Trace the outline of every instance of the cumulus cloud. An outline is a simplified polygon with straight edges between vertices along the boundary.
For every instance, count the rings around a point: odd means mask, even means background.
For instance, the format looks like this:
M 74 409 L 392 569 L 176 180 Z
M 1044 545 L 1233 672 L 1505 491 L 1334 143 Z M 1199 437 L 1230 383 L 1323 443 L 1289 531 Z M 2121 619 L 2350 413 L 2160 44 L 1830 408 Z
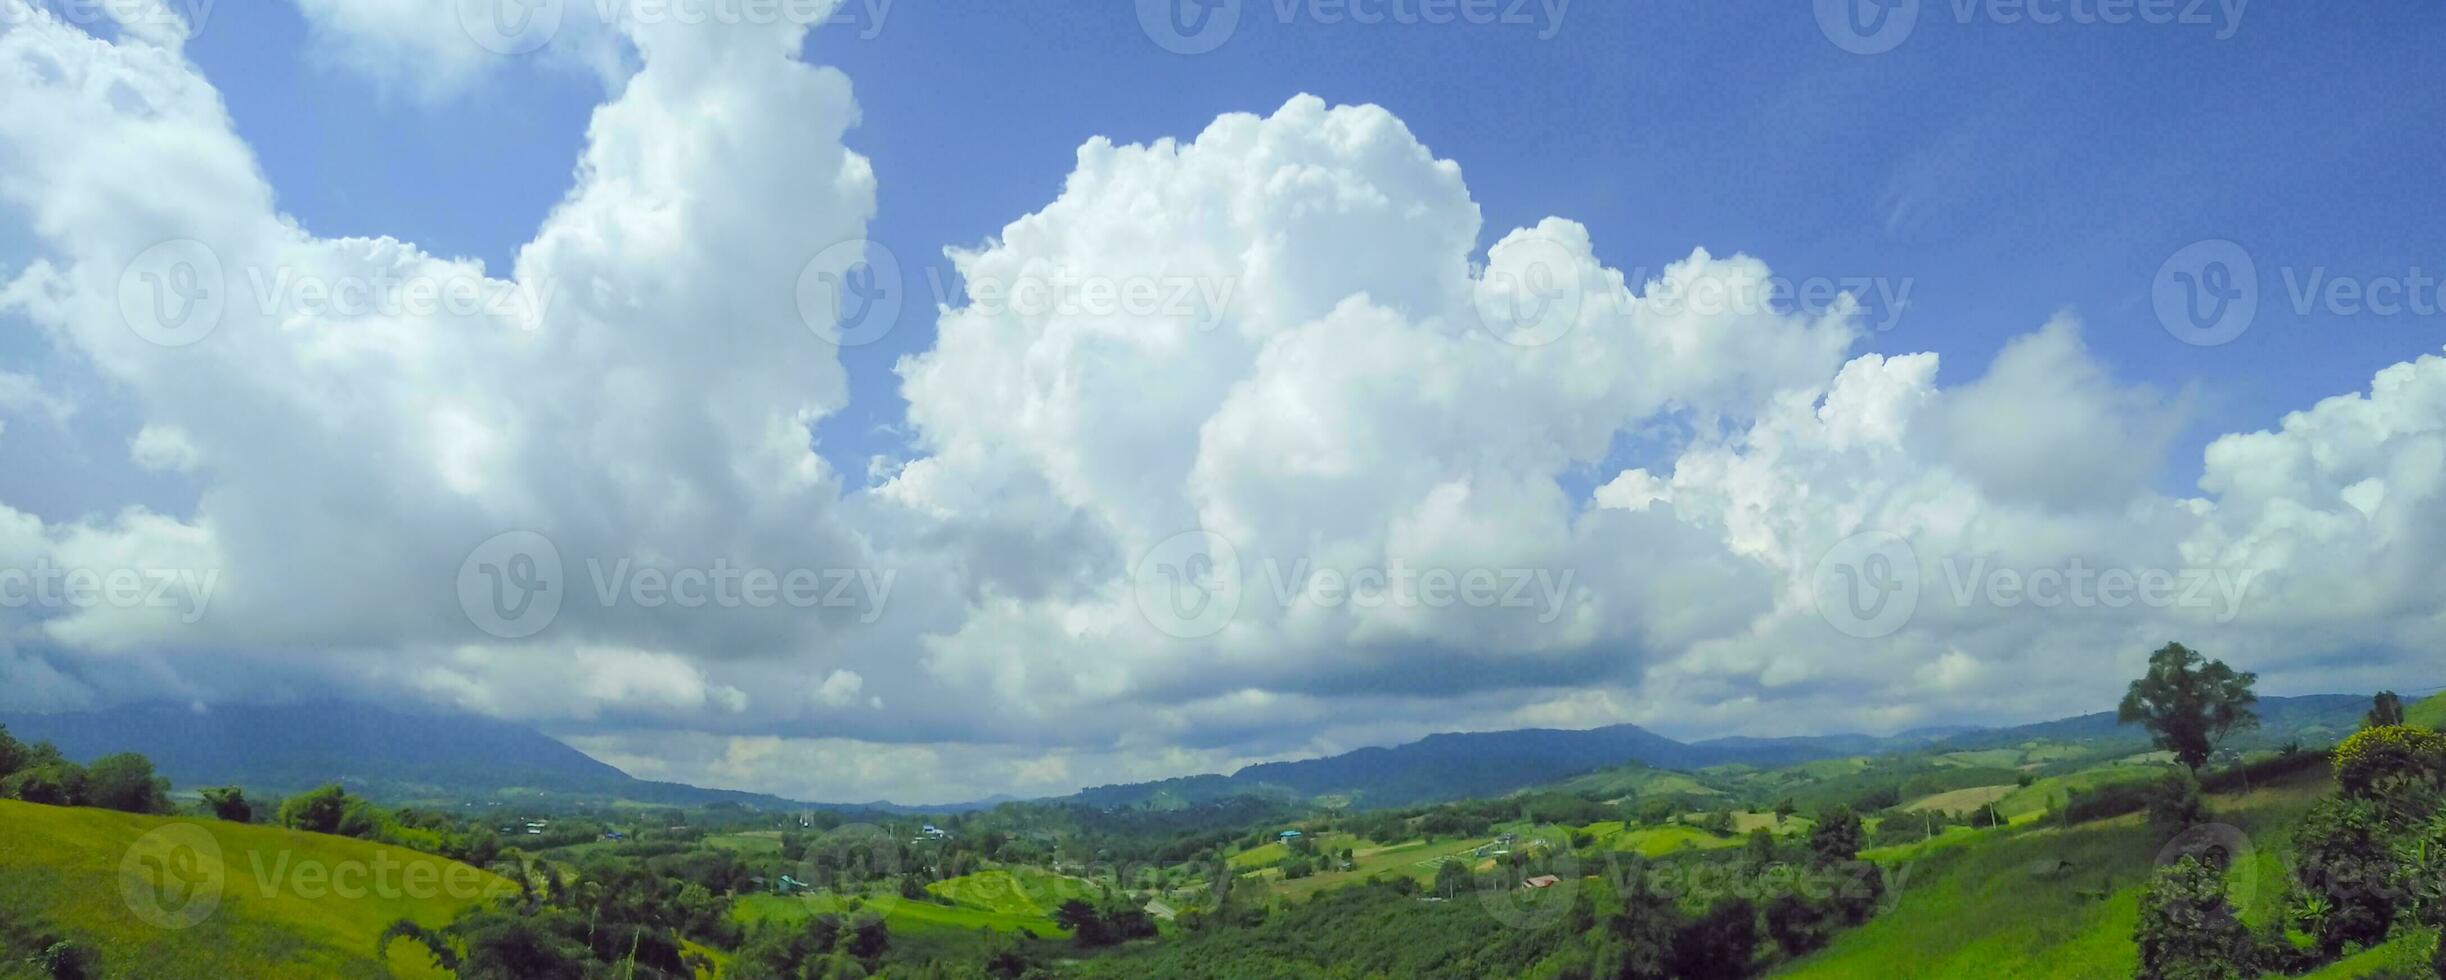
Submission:
M 1462 175 L 1384 109 L 1303 98 L 1142 146 L 1088 138 L 1058 196 L 952 257 L 966 292 L 941 310 L 935 343 L 896 366 L 908 405 L 906 459 L 848 487 L 814 450 L 812 428 L 848 397 L 826 310 L 795 302 L 810 262 L 866 235 L 878 178 L 850 147 L 858 111 L 845 77 L 801 60 L 792 24 L 572 23 L 542 57 L 589 65 L 609 80 L 566 195 L 504 270 L 389 238 L 322 238 L 292 221 L 174 30 L 97 38 L 38 14 L 0 29 L 0 203 L 25 217 L 40 256 L 0 287 L 0 314 L 30 321 L 56 357 L 94 370 L 134 424 L 111 437 L 138 466 L 195 483 L 192 508 L 143 507 L 100 485 L 87 514 L 49 521 L 0 504 L 0 567 L 209 573 L 208 606 L 73 602 L 0 606 L 0 685 L 16 703 L 390 693 L 539 724 L 640 775 L 826 799 L 954 800 L 1213 770 L 1455 730 L 1636 721 L 1696 734 L 1877 728 L 2091 710 L 2152 646 L 2181 637 L 2298 689 L 2389 684 L 2439 642 L 2435 568 L 2446 467 L 2446 358 L 2383 369 L 2370 386 L 2209 447 L 2196 497 L 2159 490 L 2189 397 L 2120 381 L 2061 316 L 1974 366 L 1923 353 L 1861 354 L 1858 305 L 1778 309 L 1765 259 L 1692 250 L 1640 283 L 1597 261 L 1594 230 L 1560 217 L 1490 235 Z M 398 4 L 300 2 L 335 64 L 445 100 L 508 67 L 448 19 Z M 1873 637 L 1837 628 L 1821 573 L 1863 535 L 1892 537 L 1917 589 L 1914 614 Z M 2201 573 L 2211 602 L 2030 602 L 2033 582 Z M 511 630 L 476 607 L 550 558 L 549 622 Z M 0 374 L 0 414 L 58 418 L 78 409 L 25 373 Z M 741 570 L 804 576 L 806 604 L 756 602 Z M 506 532 L 534 532 L 551 554 L 486 552 Z

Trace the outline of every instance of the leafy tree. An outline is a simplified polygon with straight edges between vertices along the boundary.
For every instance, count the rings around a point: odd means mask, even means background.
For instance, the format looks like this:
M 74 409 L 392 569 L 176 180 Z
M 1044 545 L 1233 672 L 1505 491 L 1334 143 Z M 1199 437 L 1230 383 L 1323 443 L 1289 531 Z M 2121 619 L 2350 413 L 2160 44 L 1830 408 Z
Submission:
M 2148 672 L 2131 684 L 2117 711 L 2119 724 L 2143 724 L 2157 743 L 2195 774 L 2207 762 L 2217 743 L 2232 732 L 2257 726 L 2258 720 L 2251 707 L 2255 702 L 2255 673 L 2234 671 L 2221 661 L 2210 660 L 2178 643 L 2170 643 L 2151 654 Z
M 5 726 L 0 726 L 0 778 L 4 778 L 23 768 L 29 762 L 29 749 L 10 735 Z
M 1777 802 L 1773 810 L 1778 826 L 1797 813 L 1798 806 L 1794 799 L 1786 797 Z
M 88 799 L 89 778 L 85 769 L 66 759 L 52 743 L 42 742 L 22 748 L 22 760 L 16 770 L 0 780 L 0 795 L 31 803 L 66 806 L 83 805 Z
M 1698 919 L 1678 932 L 1673 942 L 1670 975 L 1685 980 L 1737 980 L 1747 976 L 1758 945 L 1757 909 L 1749 899 L 1742 897 L 1718 898 Z
M 157 776 L 149 759 L 137 753 L 119 753 L 96 760 L 87 771 L 89 776 L 88 796 L 91 805 L 127 812 L 145 814 L 169 812 L 168 781 Z
M 2221 872 L 2188 856 L 2159 870 L 2143 896 L 2135 938 L 2141 957 L 2135 980 L 2239 980 L 2256 975 L 2252 937 L 2229 905 Z
M 216 818 L 230 822 L 247 823 L 253 821 L 253 808 L 239 787 L 228 786 L 202 789 L 201 794 L 204 805 Z M 470 862 L 480 866 L 483 862 Z
M 2205 821 L 2207 814 L 2198 781 L 2187 773 L 2170 773 L 2152 787 L 2147 800 L 2147 821 L 2162 837 L 2169 838 Z
M 2370 728 L 2405 725 L 2405 717 L 2403 705 L 2399 695 L 2392 691 L 2381 691 L 2373 697 L 2373 705 L 2370 711 L 2365 715 L 2364 726 Z
M 1821 814 L 1811 832 L 1809 846 L 1819 864 L 1834 864 L 1854 860 L 1863 844 L 1864 837 L 1862 823 L 1850 807 L 1839 804 Z
M 1621 896 L 1623 909 L 1606 924 L 1607 947 L 1599 967 L 1608 967 L 1598 975 L 1633 980 L 1665 980 L 1676 975 L 1672 972 L 1676 941 L 1687 922 L 1684 914 L 1672 898 L 1657 891 L 1650 882 L 1644 861 L 1633 859 L 1627 868 L 1626 883 Z
M 1437 867 L 1433 889 L 1436 895 L 1448 899 L 1455 897 L 1463 891 L 1471 887 L 1471 873 L 1460 861 L 1446 860 Z
M 1753 870 L 1763 869 L 1773 864 L 1776 858 L 1776 846 L 1772 833 L 1765 828 L 1761 827 L 1753 830 L 1747 838 L 1745 860 Z
M 338 784 L 330 784 L 292 798 L 282 803 L 277 815 L 278 824 L 286 828 L 323 833 L 338 833 L 343 819 L 347 814 L 351 800 Z

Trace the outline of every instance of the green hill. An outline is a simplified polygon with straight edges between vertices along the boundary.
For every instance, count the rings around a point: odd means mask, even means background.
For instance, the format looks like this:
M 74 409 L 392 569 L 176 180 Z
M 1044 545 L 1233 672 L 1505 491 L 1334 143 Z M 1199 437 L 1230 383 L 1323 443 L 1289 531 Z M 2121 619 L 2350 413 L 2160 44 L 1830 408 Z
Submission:
M 490 897 L 515 893 L 515 886 L 499 876 L 435 856 L 366 841 L 259 826 L 0 801 L 0 977 L 33 976 L 24 965 L 36 941 L 66 939 L 87 952 L 96 976 L 166 978 L 383 976 L 375 938 L 401 916 L 435 927 Z M 389 959 L 390 976 L 445 976 L 419 948 L 398 942 Z
M 1776 977 L 1998 978 L 2082 978 L 2131 976 L 2138 958 L 2132 938 L 2142 891 L 2152 873 L 2159 846 L 2138 815 L 2072 827 L 1956 832 L 1928 845 L 1873 854 L 1887 867 L 1896 892 L 1893 908 L 1859 928 L 1842 932 L 1828 948 L 1784 967 Z M 2313 772 L 2252 793 L 2210 796 L 2213 819 L 2238 828 L 2249 844 L 2248 875 L 2237 874 L 2231 895 L 2247 922 L 2264 922 L 2278 913 L 2292 828 L 2315 799 L 2333 789 L 2324 773 Z

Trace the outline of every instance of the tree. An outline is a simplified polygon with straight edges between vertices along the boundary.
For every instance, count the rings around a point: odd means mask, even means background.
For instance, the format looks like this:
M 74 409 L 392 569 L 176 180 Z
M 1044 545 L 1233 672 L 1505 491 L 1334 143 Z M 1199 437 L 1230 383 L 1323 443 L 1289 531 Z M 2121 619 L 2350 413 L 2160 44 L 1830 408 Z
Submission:
M 1471 886 L 1471 876 L 1469 870 L 1459 861 L 1448 860 L 1438 865 L 1433 890 L 1437 896 L 1450 899 Z
M 1850 807 L 1838 804 L 1821 814 L 1811 832 L 1809 843 L 1811 851 L 1820 864 L 1835 864 L 1854 860 L 1863 843 L 1864 834 L 1861 821 Z
M 2178 643 L 2169 643 L 2152 654 L 2147 674 L 2132 682 L 2118 709 L 2118 724 L 2143 724 L 2160 748 L 2170 752 L 2194 774 L 2207 762 L 2217 743 L 2233 731 L 2255 728 L 2259 720 L 2250 707 L 2256 702 L 2254 673 L 2234 671 L 2223 662 L 2208 659 Z
M 2364 726 L 2370 728 L 2405 725 L 2404 709 L 2400 698 L 2394 691 L 2382 691 L 2374 696 L 2372 709 L 2365 715 Z
M 253 808 L 238 786 L 204 788 L 200 794 L 206 809 L 219 819 L 232 822 L 247 823 L 253 820 Z M 479 865 L 483 862 L 471 862 Z
M 1797 804 L 1792 798 L 1786 797 L 1777 802 L 1773 811 L 1775 815 L 1776 822 L 1779 826 L 1785 822 L 1797 812 Z
M 351 801 L 339 785 L 330 784 L 285 801 L 279 809 L 277 818 L 280 825 L 288 828 L 323 833 L 338 833 Z
M 1698 919 L 1679 931 L 1673 943 L 1670 975 L 1685 980 L 1735 980 L 1748 976 L 1758 943 L 1757 908 L 1748 898 L 1735 896 L 1717 899 Z
M 125 812 L 145 814 L 168 812 L 170 808 L 167 797 L 168 781 L 157 776 L 149 759 L 137 753 L 119 753 L 96 760 L 89 769 L 88 795 L 91 805 Z
M 2159 870 L 2141 900 L 2140 919 L 2134 934 L 2141 958 L 2135 980 L 2236 980 L 2256 976 L 2252 937 L 2228 903 L 2222 873 L 2188 856 Z

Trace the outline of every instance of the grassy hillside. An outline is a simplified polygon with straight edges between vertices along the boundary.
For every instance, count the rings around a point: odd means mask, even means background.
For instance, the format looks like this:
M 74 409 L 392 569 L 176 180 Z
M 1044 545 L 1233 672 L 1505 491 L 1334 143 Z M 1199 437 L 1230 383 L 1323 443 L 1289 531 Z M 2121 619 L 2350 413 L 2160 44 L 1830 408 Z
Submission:
M 516 893 L 507 879 L 438 857 L 364 841 L 257 826 L 0 801 L 0 924 L 0 947 L 34 933 L 69 939 L 97 957 L 98 975 L 173 978 L 382 976 L 374 940 L 391 922 L 404 916 L 433 927 L 491 896 Z M 393 976 L 444 976 L 420 949 L 399 942 L 389 960 Z M 0 961 L 18 963 L 33 951 L 0 948 Z
M 2446 729 L 2446 692 L 2441 692 L 2408 706 L 2406 710 L 2406 719 L 2408 723 L 2433 729 Z
M 2132 938 L 2140 894 L 2152 872 L 2159 842 L 2136 816 L 2076 826 L 1956 832 L 1921 847 L 1873 854 L 1887 865 L 1898 892 L 1895 907 L 1862 927 L 1842 933 L 1828 949 L 1788 965 L 1776 975 L 1793 977 L 1992 978 L 2087 978 L 2132 975 L 2137 955 Z M 2292 827 L 2317 797 L 2332 790 L 2324 775 L 2316 772 L 2282 785 L 2210 798 L 2215 820 L 2240 828 L 2251 845 L 2248 874 L 2236 874 L 2233 896 L 2247 921 L 2260 922 L 2275 914 Z

